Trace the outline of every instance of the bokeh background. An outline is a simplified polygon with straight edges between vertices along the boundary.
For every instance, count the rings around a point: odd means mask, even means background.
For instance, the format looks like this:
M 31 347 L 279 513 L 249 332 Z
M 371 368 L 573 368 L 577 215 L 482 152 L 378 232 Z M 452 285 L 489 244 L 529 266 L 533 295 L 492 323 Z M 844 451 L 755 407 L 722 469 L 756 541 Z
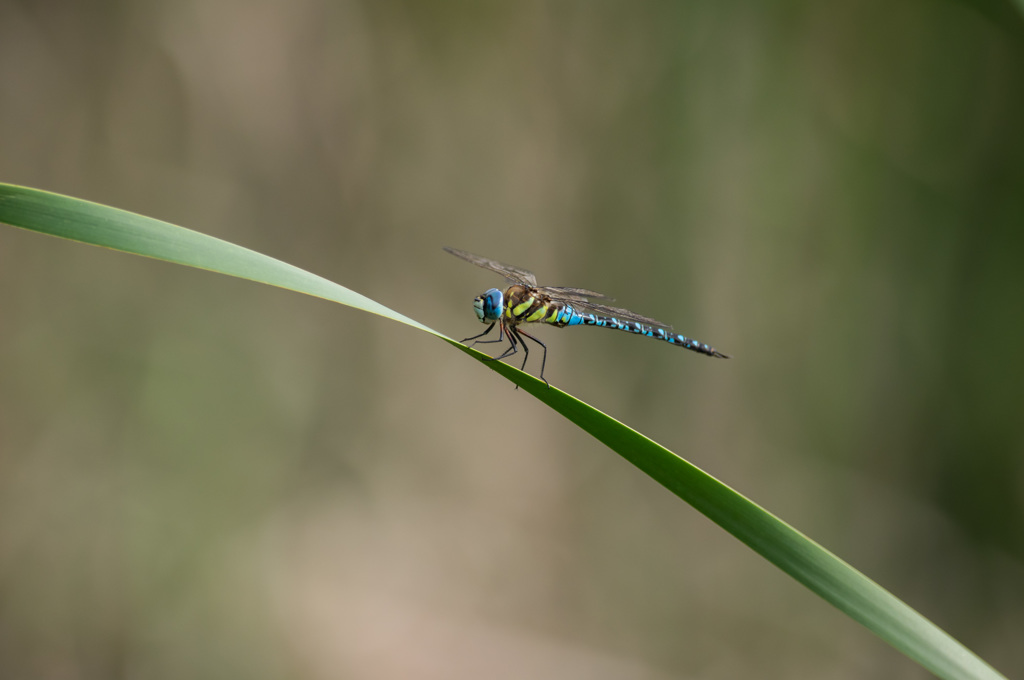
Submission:
M 619 332 L 540 329 L 549 346 L 548 379 L 661 442 L 795 525 L 916 607 L 1010 677 L 1024 676 L 1024 30 L 1016 7 L 996 2 L 467 2 L 205 0 L 77 2 L 0 0 L 0 180 L 44 188 L 147 214 L 246 245 L 337 281 L 457 338 L 479 333 L 470 300 L 501 280 L 441 251 L 448 244 L 529 268 L 546 284 L 593 287 L 735 357 L 721 362 Z M 566 421 L 446 344 L 393 322 L 284 291 L 0 227 L 0 676 L 7 678 L 923 678 L 927 673 L 818 599 Z

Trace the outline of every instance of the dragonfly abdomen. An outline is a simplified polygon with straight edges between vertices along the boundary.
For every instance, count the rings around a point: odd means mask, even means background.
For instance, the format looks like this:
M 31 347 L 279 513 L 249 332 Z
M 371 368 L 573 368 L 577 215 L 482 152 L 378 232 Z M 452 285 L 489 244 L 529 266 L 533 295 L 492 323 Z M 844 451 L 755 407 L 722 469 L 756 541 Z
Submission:
M 729 358 L 708 345 L 679 334 L 658 327 L 646 325 L 635 321 L 621 320 L 616 318 L 572 311 L 566 325 L 585 325 L 611 328 L 653 338 L 697 352 L 711 356 L 723 358 Z

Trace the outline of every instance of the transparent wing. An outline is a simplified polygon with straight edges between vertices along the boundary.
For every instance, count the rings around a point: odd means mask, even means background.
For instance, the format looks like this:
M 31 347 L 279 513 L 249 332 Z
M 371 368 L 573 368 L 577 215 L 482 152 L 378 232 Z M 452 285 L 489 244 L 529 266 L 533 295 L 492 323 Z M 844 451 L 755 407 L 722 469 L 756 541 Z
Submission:
M 583 312 L 589 311 L 602 316 L 610 316 L 623 320 L 633 321 L 670 330 L 672 326 L 646 316 L 641 315 L 631 311 L 597 302 L 592 302 L 591 298 L 608 301 L 615 299 L 588 289 L 559 287 L 537 287 L 537 291 L 549 296 L 554 300 L 569 303 L 577 310 Z
M 562 300 L 582 303 L 586 303 L 589 298 L 594 298 L 606 300 L 612 300 L 615 299 L 597 292 L 587 289 L 568 287 L 535 287 L 540 292 Z
M 588 298 L 594 298 L 611 300 L 612 298 L 592 290 L 572 287 L 538 287 L 535 276 L 527 270 L 457 249 L 449 247 L 443 247 L 445 251 L 483 268 L 493 271 L 516 283 L 528 286 L 540 292 L 568 301 L 580 303 L 585 303 Z
M 476 265 L 495 272 L 515 283 L 531 287 L 536 287 L 536 277 L 529 271 L 457 249 L 449 247 L 443 247 L 445 251 Z
M 651 318 L 623 309 L 591 301 L 592 298 L 603 300 L 614 300 L 608 296 L 588 289 L 569 287 L 537 287 L 535 276 L 529 271 L 451 247 L 444 247 L 445 251 L 483 268 L 496 272 L 512 282 L 530 287 L 537 292 L 548 296 L 557 301 L 568 303 L 581 312 L 591 312 L 598 315 L 614 317 L 621 320 L 632 321 L 647 325 L 671 330 L 672 326 Z
M 620 320 L 632 321 L 668 330 L 672 330 L 672 326 L 652 318 L 635 313 L 625 309 L 610 306 L 602 304 L 578 300 L 574 300 L 570 302 L 577 311 L 584 312 L 591 312 L 601 316 L 607 316 L 616 318 Z

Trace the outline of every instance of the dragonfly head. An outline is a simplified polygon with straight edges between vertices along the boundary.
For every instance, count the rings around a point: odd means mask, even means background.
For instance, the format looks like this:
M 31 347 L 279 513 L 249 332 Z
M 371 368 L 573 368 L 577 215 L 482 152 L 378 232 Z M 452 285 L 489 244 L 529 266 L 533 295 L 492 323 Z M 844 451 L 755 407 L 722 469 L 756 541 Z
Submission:
M 503 308 L 503 295 L 500 290 L 492 288 L 474 299 L 474 310 L 478 320 L 482 323 L 495 323 L 501 316 Z

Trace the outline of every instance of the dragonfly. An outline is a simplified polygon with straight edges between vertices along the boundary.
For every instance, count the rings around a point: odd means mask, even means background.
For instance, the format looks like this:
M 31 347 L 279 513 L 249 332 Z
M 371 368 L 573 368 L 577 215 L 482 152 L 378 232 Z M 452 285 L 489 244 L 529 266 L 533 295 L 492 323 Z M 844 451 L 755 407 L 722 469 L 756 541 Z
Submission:
M 444 247 L 445 251 L 480 267 L 502 275 L 511 285 L 504 291 L 493 287 L 475 298 L 473 303 L 475 315 L 480 322 L 489 325 L 483 333 L 465 339 L 460 342 L 474 341 L 472 345 L 504 342 L 507 336 L 509 346 L 503 353 L 489 360 L 500 360 L 516 354 L 521 345 L 524 355 L 521 371 L 525 369 L 530 351 L 524 339 L 532 340 L 543 349 L 540 377 L 550 387 L 544 375 L 547 352 L 546 344 L 520 328 L 526 324 L 546 324 L 560 328 L 579 325 L 611 328 L 649 337 L 713 357 L 730 358 L 711 346 L 674 332 L 671 326 L 646 316 L 595 301 L 613 301 L 608 296 L 583 288 L 538 286 L 535 275 L 527 270 L 451 247 Z M 497 325 L 499 332 L 498 339 L 479 340 L 491 332 Z

